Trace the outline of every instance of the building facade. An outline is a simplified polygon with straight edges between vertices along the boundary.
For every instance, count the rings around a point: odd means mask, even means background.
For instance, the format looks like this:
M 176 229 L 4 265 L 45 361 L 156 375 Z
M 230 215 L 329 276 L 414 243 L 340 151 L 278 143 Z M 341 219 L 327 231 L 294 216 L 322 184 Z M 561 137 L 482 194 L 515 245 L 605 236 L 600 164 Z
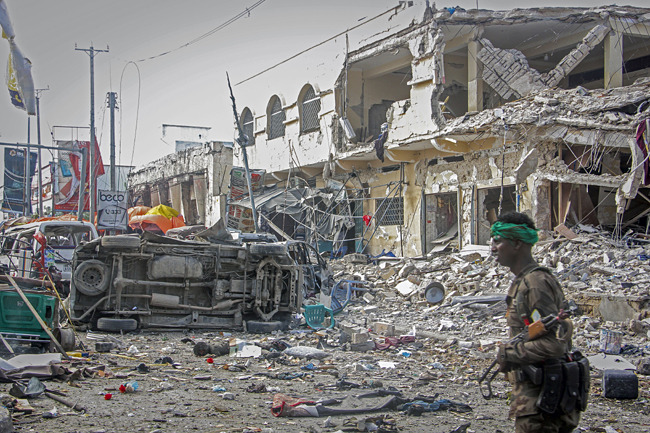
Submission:
M 368 20 L 369 24 L 350 31 L 234 85 L 243 129 L 249 139 L 247 151 L 250 168 L 266 170 L 266 182 L 288 188 L 296 185 L 296 179 L 323 188 L 333 181 L 344 184 L 346 201 L 324 211 L 352 216 L 353 222 L 345 235 L 348 249 L 373 254 L 389 251 L 405 256 L 422 255 L 454 243 L 460 246 L 489 243 L 489 227 L 499 213 L 514 210 L 530 213 L 540 229 L 551 230 L 560 225 L 597 224 L 618 231 L 648 225 L 649 204 L 647 150 L 637 141 L 636 130 L 650 114 L 650 10 L 629 7 L 517 9 L 506 11 L 419 8 L 403 1 L 397 8 Z M 234 166 L 243 165 L 241 149 L 234 149 Z M 315 226 L 317 221 L 301 221 L 302 226 Z M 315 240 L 332 241 L 325 236 Z
M 129 195 L 132 206 L 143 205 L 153 207 L 161 204 L 169 206 L 180 212 L 183 216 L 187 225 L 203 224 L 209 226 L 216 222 L 225 215 L 229 178 L 232 165 L 232 143 L 210 142 L 192 146 L 166 156 L 132 172 L 128 175 Z

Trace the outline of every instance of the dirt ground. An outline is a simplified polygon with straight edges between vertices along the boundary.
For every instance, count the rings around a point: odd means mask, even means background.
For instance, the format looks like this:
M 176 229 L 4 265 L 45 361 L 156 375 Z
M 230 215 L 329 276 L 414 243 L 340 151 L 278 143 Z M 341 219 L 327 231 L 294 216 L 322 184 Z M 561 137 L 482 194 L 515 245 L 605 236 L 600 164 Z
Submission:
M 193 354 L 191 340 L 216 341 L 224 337 L 215 332 L 143 332 L 116 336 L 126 344 L 122 350 L 113 349 L 110 353 L 91 353 L 88 360 L 74 361 L 69 367 L 106 365 L 106 377 L 89 377 L 70 383 L 52 380 L 46 382 L 47 388 L 62 391 L 67 399 L 86 407 L 86 413 L 79 413 L 44 396 L 29 400 L 34 412 L 30 414 L 13 413 L 15 431 L 47 433 L 152 432 L 317 432 L 358 431 L 358 420 L 382 417 L 395 424 L 393 432 L 513 432 L 513 422 L 507 419 L 507 384 L 499 378 L 493 385 L 499 397 L 488 401 L 482 398 L 476 382 L 477 375 L 490 363 L 490 355 L 473 353 L 429 339 L 402 347 L 412 353 L 406 358 L 395 349 L 362 353 L 345 351 L 340 348 L 326 348 L 332 356 L 322 361 L 311 361 L 283 356 L 273 359 L 238 359 L 227 356 L 213 357 L 213 364 L 207 362 L 208 356 L 198 357 Z M 365 415 L 333 416 L 328 427 L 324 418 L 275 418 L 270 409 L 273 396 L 277 391 L 291 396 L 313 399 L 337 398 L 369 392 L 371 386 L 397 389 L 407 397 L 435 396 L 470 405 L 473 411 L 464 413 L 443 410 L 413 416 L 394 410 Z M 640 376 L 640 398 L 632 401 L 618 401 L 601 398 L 600 380 L 594 376 L 589 407 L 583 415 L 578 431 L 604 432 L 608 426 L 619 432 L 650 432 L 649 377 Z M 255 335 L 235 333 L 231 336 L 266 343 L 280 337 L 294 344 L 316 346 L 318 339 L 314 334 Z M 332 389 L 341 378 L 366 388 L 343 390 Z M 268 377 L 282 372 L 305 373 L 304 377 L 285 380 Z M 133 393 L 120 393 L 119 386 L 136 380 L 139 388 Z M 333 367 L 325 370 L 307 371 L 299 369 L 310 362 Z M 397 362 L 395 369 L 380 369 L 376 363 L 382 360 Z M 247 392 L 247 388 L 262 384 L 272 390 L 259 393 Z M 164 355 L 172 358 L 174 365 L 155 365 Z M 90 350 L 96 343 L 81 332 L 80 336 Z M 214 387 L 224 387 L 234 400 L 224 399 L 224 391 L 213 391 Z M 0 392 L 8 393 L 10 384 L 0 384 Z M 434 357 L 445 361 L 436 367 L 430 362 Z M 140 364 L 148 366 L 150 372 L 137 371 Z M 53 408 L 57 412 L 54 417 L 44 418 Z M 105 399 L 106 392 L 113 394 L 110 400 Z

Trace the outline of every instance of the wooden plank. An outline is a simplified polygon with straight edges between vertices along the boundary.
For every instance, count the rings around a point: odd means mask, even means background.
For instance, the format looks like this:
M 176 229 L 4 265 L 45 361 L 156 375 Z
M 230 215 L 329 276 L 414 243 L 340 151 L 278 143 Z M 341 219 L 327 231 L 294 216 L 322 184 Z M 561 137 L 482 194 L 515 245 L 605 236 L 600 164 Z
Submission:
M 554 231 L 565 237 L 570 240 L 575 239 L 577 236 L 572 230 L 567 227 L 562 223 L 555 227 Z

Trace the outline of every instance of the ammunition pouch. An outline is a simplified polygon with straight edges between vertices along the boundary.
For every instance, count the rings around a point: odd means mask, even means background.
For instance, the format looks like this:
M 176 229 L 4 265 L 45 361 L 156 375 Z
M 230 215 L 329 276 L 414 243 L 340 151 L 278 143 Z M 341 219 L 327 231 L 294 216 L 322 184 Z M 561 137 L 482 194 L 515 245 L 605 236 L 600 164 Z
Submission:
M 565 384 L 561 401 L 560 406 L 563 412 L 567 414 L 573 412 L 576 408 L 579 397 L 580 381 L 579 366 L 577 362 L 574 361 L 570 362 L 566 362 L 562 363 Z
M 541 392 L 537 400 L 536 405 L 541 411 L 550 414 L 556 414 L 562 397 L 564 385 L 564 375 L 562 362 L 560 360 L 552 359 L 546 361 L 543 368 L 544 372 L 544 377 Z
M 584 411 L 587 407 L 590 384 L 589 361 L 578 350 L 569 355 L 567 360 L 549 360 L 545 362 L 543 369 L 542 389 L 536 403 L 537 407 L 542 411 L 549 414 L 570 413 L 577 411 Z

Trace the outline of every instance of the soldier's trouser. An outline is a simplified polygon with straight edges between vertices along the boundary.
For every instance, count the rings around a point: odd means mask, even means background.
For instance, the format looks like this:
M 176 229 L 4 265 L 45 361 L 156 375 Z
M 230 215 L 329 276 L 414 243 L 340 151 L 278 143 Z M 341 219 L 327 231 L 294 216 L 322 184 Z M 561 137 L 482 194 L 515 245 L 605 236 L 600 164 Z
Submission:
M 515 427 L 516 433 L 571 433 L 579 423 L 580 414 L 578 411 L 574 411 L 569 414 L 556 414 L 550 415 L 542 412 L 537 408 L 536 403 L 539 395 L 542 390 L 541 386 L 535 385 L 528 381 L 519 382 L 514 380 L 513 389 L 513 399 L 509 416 L 515 419 Z
M 565 415 L 559 416 L 552 416 L 541 413 L 518 417 L 515 420 L 515 433 L 570 433 L 577 427 L 578 421 L 577 416 L 569 416 Z

